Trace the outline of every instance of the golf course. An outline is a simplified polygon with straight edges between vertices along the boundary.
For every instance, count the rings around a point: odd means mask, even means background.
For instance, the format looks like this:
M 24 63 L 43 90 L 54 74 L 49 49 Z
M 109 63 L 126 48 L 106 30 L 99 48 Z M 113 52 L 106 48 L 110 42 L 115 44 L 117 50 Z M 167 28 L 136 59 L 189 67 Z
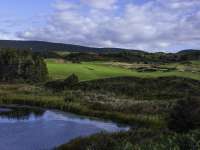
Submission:
M 88 62 L 75 63 L 69 62 L 65 62 L 64 60 L 54 59 L 48 59 L 46 60 L 50 78 L 53 79 L 63 79 L 67 78 L 70 74 L 75 74 L 79 77 L 80 81 L 93 80 L 98 79 L 115 77 L 124 76 L 129 76 L 147 78 L 165 77 L 169 76 L 173 76 L 189 78 L 193 79 L 200 80 L 200 74 L 199 76 L 200 66 L 200 61 L 192 61 L 188 64 L 174 63 L 161 65 L 162 67 L 169 68 L 174 68 L 174 70 L 165 71 L 157 69 L 157 70 L 152 71 L 148 71 L 138 72 L 137 69 L 138 66 L 150 68 L 151 66 L 152 65 L 138 64 L 121 63 L 115 62 L 102 62 L 98 61 Z

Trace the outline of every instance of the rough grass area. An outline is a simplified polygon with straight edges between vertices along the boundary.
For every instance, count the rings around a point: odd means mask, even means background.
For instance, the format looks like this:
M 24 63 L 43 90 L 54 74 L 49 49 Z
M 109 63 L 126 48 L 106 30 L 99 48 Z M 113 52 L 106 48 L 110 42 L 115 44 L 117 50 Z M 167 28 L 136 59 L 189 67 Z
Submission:
M 124 95 L 122 96 L 127 96 L 133 98 L 137 100 L 165 100 L 169 101 L 170 100 L 184 98 L 188 96 L 195 96 L 199 97 L 200 95 L 200 81 L 187 78 L 174 77 L 170 77 L 148 78 L 126 77 L 117 77 L 115 78 L 111 78 L 103 79 L 88 81 L 81 82 L 73 87 L 75 88 L 73 89 L 79 89 L 90 92 L 95 90 L 98 91 L 103 91 L 107 92 L 114 93 L 119 96 Z
M 61 146 L 56 149 L 57 150 L 199 150 L 200 148 L 200 132 L 199 130 L 190 132 L 191 133 L 183 134 L 178 134 L 163 130 L 141 129 L 135 129 L 137 130 L 132 130 L 127 132 L 119 133 L 108 134 L 104 133 L 97 134 L 89 137 L 84 138 L 80 138 L 73 140 L 69 143 Z
M 49 72 L 50 78 L 53 79 L 63 79 L 74 73 L 75 74 L 79 77 L 81 81 L 88 80 L 93 80 L 97 79 L 114 77 L 125 76 L 131 76 L 147 78 L 154 78 L 159 77 L 174 76 L 190 78 L 198 80 L 200 80 L 200 73 L 198 68 L 200 68 L 200 64 L 198 61 L 194 62 L 190 62 L 192 63 L 192 65 L 181 63 L 183 64 L 170 64 L 162 65 L 162 67 L 176 67 L 176 69 L 175 70 L 167 71 L 162 71 L 158 69 L 158 70 L 151 72 L 138 72 L 136 67 L 134 67 L 139 65 L 133 64 L 122 63 L 112 62 L 107 63 L 105 62 L 85 62 L 77 63 L 65 62 L 62 60 L 54 60 L 50 59 L 52 60 L 46 60 Z M 139 66 L 151 67 L 151 65 L 140 64 Z
M 129 124 L 130 125 L 153 126 L 157 127 L 161 125 L 162 124 L 159 116 L 150 115 L 142 114 L 140 115 L 132 113 L 127 114 L 124 112 L 120 112 L 116 110 L 113 111 L 108 109 L 109 110 L 103 110 L 94 109 L 91 105 L 94 103 L 90 101 L 83 101 L 83 97 L 75 93 L 73 95 L 69 94 L 72 92 L 68 91 L 58 92 L 54 93 L 45 89 L 41 86 L 37 86 L 24 84 L 0 84 L 0 105 L 13 105 L 11 104 L 19 105 L 23 105 L 34 106 L 52 109 L 57 109 L 63 111 L 74 113 L 81 115 L 92 117 L 103 118 L 101 119 L 112 120 L 121 123 Z M 74 96 L 74 101 L 69 101 L 70 97 Z M 95 93 L 91 95 L 92 97 L 96 94 Z M 84 93 L 80 94 L 83 95 Z

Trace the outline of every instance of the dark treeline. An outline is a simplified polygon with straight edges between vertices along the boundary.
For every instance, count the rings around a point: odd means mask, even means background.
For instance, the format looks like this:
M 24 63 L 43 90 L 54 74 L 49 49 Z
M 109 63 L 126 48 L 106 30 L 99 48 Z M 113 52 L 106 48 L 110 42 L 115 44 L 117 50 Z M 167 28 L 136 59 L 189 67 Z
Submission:
M 1 50 L 0 51 L 0 80 L 3 81 L 22 81 L 37 82 L 44 81 L 46 80 L 48 76 L 48 72 L 47 67 L 43 58 L 42 58 L 36 54 L 32 54 L 31 52 L 11 49 L 3 49 Z
M 181 62 L 195 60 L 200 60 L 200 51 L 194 51 L 190 50 L 192 51 L 185 51 L 177 53 L 150 53 L 139 51 L 141 52 L 135 51 L 129 51 L 110 53 L 82 53 L 84 52 L 76 53 L 72 53 L 68 55 L 65 56 L 64 59 L 70 61 L 74 62 L 89 61 L 110 61 L 129 62 L 136 62 L 141 63 L 139 62 L 148 63 L 162 63 Z

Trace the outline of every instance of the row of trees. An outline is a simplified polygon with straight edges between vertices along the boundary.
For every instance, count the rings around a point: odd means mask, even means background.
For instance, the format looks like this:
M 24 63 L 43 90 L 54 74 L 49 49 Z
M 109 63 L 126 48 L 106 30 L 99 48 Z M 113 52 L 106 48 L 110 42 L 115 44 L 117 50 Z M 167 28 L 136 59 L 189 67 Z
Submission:
M 190 51 L 179 53 L 172 54 L 164 53 L 151 53 L 143 52 L 127 51 L 123 51 L 125 52 L 107 53 L 80 53 L 82 52 L 76 53 L 71 53 L 68 55 L 64 56 L 64 59 L 74 62 L 89 61 L 94 61 L 96 60 L 100 61 L 102 60 L 107 61 L 111 61 L 130 62 L 135 62 L 154 63 L 164 63 L 177 62 L 181 62 L 193 60 L 200 60 L 200 52 L 198 51 Z
M 12 81 L 21 80 L 25 81 L 38 82 L 46 80 L 48 77 L 48 72 L 46 64 L 44 60 L 44 59 L 37 55 L 27 51 L 22 51 L 10 49 L 2 49 L 4 50 L 0 50 L 0 80 L 3 81 Z

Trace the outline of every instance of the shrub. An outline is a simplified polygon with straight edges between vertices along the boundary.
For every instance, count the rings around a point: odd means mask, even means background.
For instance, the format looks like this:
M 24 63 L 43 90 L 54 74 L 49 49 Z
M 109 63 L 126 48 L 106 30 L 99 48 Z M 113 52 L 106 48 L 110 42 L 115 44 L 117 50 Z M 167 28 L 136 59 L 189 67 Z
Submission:
M 68 86 L 66 87 L 71 87 L 79 82 L 79 80 L 78 76 L 77 76 L 74 74 L 70 75 L 67 79 L 64 80 L 64 85 Z
M 68 77 L 68 78 L 63 81 L 64 80 L 60 80 L 50 81 L 45 84 L 45 87 L 52 90 L 56 92 L 62 91 L 66 89 L 71 89 L 74 85 L 78 83 L 79 81 L 78 77 L 74 74 L 72 74 L 72 75 Z
M 192 99 L 188 98 L 190 99 L 181 100 L 177 101 L 177 103 L 171 111 L 169 116 L 168 125 L 169 129 L 170 129 L 177 132 L 187 132 L 191 130 L 196 129 L 200 127 L 200 101 L 196 99 Z

